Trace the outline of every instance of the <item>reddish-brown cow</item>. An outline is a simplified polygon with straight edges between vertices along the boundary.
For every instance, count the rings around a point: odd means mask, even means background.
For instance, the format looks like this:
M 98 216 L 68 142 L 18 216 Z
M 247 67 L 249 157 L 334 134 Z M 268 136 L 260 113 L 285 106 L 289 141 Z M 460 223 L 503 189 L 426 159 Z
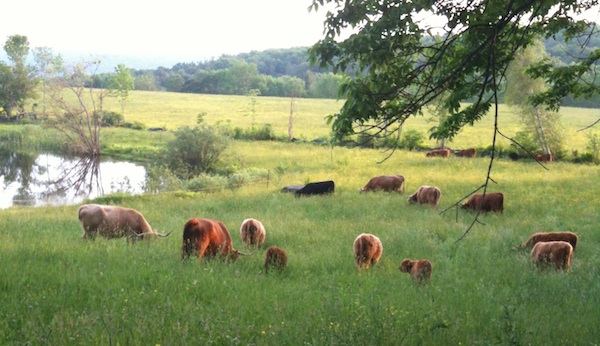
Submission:
M 553 264 L 556 270 L 562 269 L 563 270 L 568 271 L 570 267 L 573 252 L 573 248 L 570 243 L 563 241 L 551 241 L 547 242 L 539 242 L 534 245 L 531 251 L 530 256 L 531 262 L 539 266 L 543 266 Z
M 250 218 L 246 218 L 242 223 L 240 229 L 240 235 L 244 246 L 255 246 L 260 247 L 264 243 L 266 235 L 266 231 L 262 223 L 256 219 Z
M 388 192 L 394 191 L 402 194 L 405 190 L 405 178 L 401 175 L 384 175 L 371 178 L 367 184 L 361 189 L 361 192 L 382 190 Z
M 436 149 L 429 151 L 426 155 L 426 157 L 437 157 L 448 158 L 450 155 L 450 150 L 446 148 L 442 148 L 444 149 Z
M 484 198 L 483 194 L 476 194 L 472 195 L 468 201 L 462 207 L 462 208 L 476 211 L 480 210 L 483 212 L 498 212 L 503 213 L 503 194 L 499 192 L 495 193 L 486 193 Z
M 460 157 L 475 158 L 476 156 L 476 149 L 474 148 L 469 148 L 467 149 L 459 150 L 455 152 L 455 156 Z
M 518 250 L 525 248 L 534 246 L 537 242 L 561 241 L 565 241 L 571 244 L 575 252 L 578 240 L 578 237 L 575 233 L 566 231 L 568 232 L 540 232 L 536 233 L 529 237 L 527 241 L 517 247 Z
M 535 159 L 540 162 L 550 162 L 554 161 L 554 158 L 552 154 L 550 153 L 539 153 L 535 155 Z
M 439 188 L 432 186 L 423 185 L 413 194 L 408 197 L 408 200 L 410 203 L 429 204 L 435 207 L 437 207 L 439 204 L 441 196 L 441 192 Z
M 417 282 L 421 284 L 430 280 L 432 271 L 432 265 L 430 261 L 425 259 L 419 260 L 412 260 L 408 258 L 402 261 L 399 267 L 399 271 L 409 273 L 412 278 Z
M 185 224 L 183 232 L 183 242 L 181 250 L 183 260 L 193 254 L 200 259 L 206 258 L 215 258 L 218 254 L 222 258 L 231 258 L 234 262 L 241 253 L 233 248 L 230 234 L 225 225 L 221 222 L 213 220 L 207 219 L 192 218 Z
M 382 254 L 382 244 L 379 238 L 371 234 L 361 233 L 355 240 L 353 245 L 355 258 L 355 262 L 359 270 L 363 267 L 368 270 L 370 265 L 375 265 L 379 260 Z
M 271 266 L 279 270 L 284 269 L 287 265 L 287 256 L 286 252 L 282 249 L 274 246 L 272 246 L 267 249 L 265 256 L 264 268 L 266 274 Z
M 106 238 L 113 238 L 128 237 L 128 241 L 134 242 L 139 238 L 146 238 L 167 237 L 170 233 L 162 234 L 152 229 L 141 213 L 133 209 L 115 206 L 92 204 L 83 204 L 78 211 L 78 217 L 81 223 L 83 230 L 83 239 L 94 239 L 98 234 Z

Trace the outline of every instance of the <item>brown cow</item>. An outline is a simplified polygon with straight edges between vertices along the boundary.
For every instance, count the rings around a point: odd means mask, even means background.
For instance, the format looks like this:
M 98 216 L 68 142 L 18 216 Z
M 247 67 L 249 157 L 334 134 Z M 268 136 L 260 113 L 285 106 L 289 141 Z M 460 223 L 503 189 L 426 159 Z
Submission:
M 81 223 L 83 230 L 83 239 L 94 239 L 98 234 L 106 238 L 118 238 L 127 236 L 128 241 L 134 242 L 139 238 L 146 238 L 167 237 L 170 233 L 162 234 L 152 229 L 141 213 L 133 209 L 116 206 L 101 205 L 95 204 L 83 204 L 78 211 L 78 217 Z
M 264 268 L 266 274 L 270 267 L 274 267 L 279 270 L 284 269 L 287 265 L 287 257 L 286 253 L 283 249 L 273 246 L 272 246 L 267 249 L 265 256 Z
M 182 255 L 182 259 L 189 258 L 190 255 L 195 254 L 199 259 L 208 258 L 215 258 L 218 253 L 222 259 L 229 258 L 235 261 L 241 253 L 233 248 L 230 234 L 225 225 L 221 222 L 208 219 L 193 218 L 188 220 L 184 227 L 183 234 L 183 241 L 181 251 Z
M 382 190 L 388 192 L 394 191 L 402 194 L 405 190 L 405 178 L 401 175 L 384 175 L 382 176 L 378 176 L 371 178 L 367 184 L 360 190 L 361 192 Z
M 539 266 L 543 266 L 553 264 L 556 270 L 562 269 L 563 270 L 568 271 L 570 267 L 573 252 L 573 248 L 570 243 L 563 241 L 551 241 L 547 242 L 539 242 L 534 245 L 531 251 L 530 256 L 531 262 Z
M 535 155 L 535 159 L 540 162 L 550 162 L 554 161 L 554 158 L 552 154 L 550 153 L 539 153 Z
M 409 204 L 410 203 L 429 204 L 435 207 L 437 207 L 439 204 L 441 196 L 441 192 L 439 188 L 432 186 L 422 185 L 424 186 L 419 187 L 417 191 L 413 194 L 408 197 Z
M 432 269 L 432 265 L 430 261 L 425 259 L 419 260 L 412 260 L 406 257 L 401 263 L 399 267 L 400 272 L 404 272 L 409 273 L 412 278 L 417 282 L 421 284 L 430 280 L 431 276 Z
M 480 210 L 483 212 L 488 212 L 490 211 L 503 213 L 503 194 L 499 192 L 494 193 L 486 193 L 484 199 L 483 194 L 475 194 L 471 196 L 467 203 L 463 204 L 462 208 L 476 211 Z
M 561 241 L 565 241 L 571 244 L 575 252 L 578 239 L 578 237 L 575 233 L 571 232 L 539 232 L 534 234 L 525 242 L 517 247 L 518 250 L 528 247 L 532 247 L 538 242 Z
M 266 235 L 266 231 L 262 223 L 256 219 L 250 218 L 246 218 L 242 223 L 240 229 L 240 235 L 244 246 L 253 246 L 260 247 L 264 243 Z
M 382 254 L 382 244 L 379 238 L 371 234 L 361 233 L 355 240 L 353 245 L 355 258 L 355 262 L 359 270 L 363 267 L 368 270 L 370 265 L 375 265 L 379 260 Z
M 475 158 L 476 156 L 476 149 L 474 148 L 467 148 L 469 149 L 458 150 L 455 152 L 455 156 L 460 157 Z
M 442 148 L 444 149 L 436 149 L 429 151 L 426 155 L 426 157 L 437 157 L 448 158 L 450 155 L 450 150 L 446 148 Z

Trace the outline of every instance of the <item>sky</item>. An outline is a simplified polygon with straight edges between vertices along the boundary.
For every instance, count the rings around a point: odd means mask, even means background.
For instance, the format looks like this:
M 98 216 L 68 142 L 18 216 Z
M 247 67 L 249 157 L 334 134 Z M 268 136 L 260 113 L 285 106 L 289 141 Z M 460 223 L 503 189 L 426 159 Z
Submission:
M 81 53 L 83 57 L 109 55 L 138 56 L 175 59 L 179 62 L 205 61 L 226 54 L 234 54 L 277 48 L 309 47 L 323 37 L 323 23 L 326 11 L 321 9 L 317 12 L 307 12 L 313 0 L 176 0 L 164 1 L 150 0 L 142 1 L 120 0 L 84 1 L 78 0 L 12 0 L 2 4 L 2 19 L 0 23 L 0 39 L 3 44 L 10 35 L 26 35 L 31 47 L 49 47 L 56 53 Z

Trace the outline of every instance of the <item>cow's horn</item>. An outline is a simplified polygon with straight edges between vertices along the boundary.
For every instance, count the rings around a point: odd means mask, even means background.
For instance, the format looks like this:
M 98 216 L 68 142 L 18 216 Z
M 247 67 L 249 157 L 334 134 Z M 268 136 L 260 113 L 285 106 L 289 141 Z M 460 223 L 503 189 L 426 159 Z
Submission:
M 161 237 L 165 237 L 169 236 L 172 232 L 172 231 L 166 234 L 163 234 L 156 231 L 156 234 Z
M 249 256 L 253 254 L 249 253 L 246 253 L 238 251 L 238 254 L 240 255 Z

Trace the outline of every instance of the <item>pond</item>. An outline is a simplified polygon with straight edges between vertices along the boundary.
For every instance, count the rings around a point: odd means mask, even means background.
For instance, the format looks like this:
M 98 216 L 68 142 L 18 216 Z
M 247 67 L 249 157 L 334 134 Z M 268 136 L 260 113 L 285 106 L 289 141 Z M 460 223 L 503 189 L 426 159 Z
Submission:
M 139 194 L 144 192 L 144 187 L 146 171 L 143 166 L 128 162 L 105 161 L 97 158 L 67 158 L 49 154 L 34 154 L 11 152 L 0 152 L 0 209 L 16 206 L 66 205 L 82 203 L 85 198 L 94 198 L 112 193 L 121 192 L 133 194 Z

